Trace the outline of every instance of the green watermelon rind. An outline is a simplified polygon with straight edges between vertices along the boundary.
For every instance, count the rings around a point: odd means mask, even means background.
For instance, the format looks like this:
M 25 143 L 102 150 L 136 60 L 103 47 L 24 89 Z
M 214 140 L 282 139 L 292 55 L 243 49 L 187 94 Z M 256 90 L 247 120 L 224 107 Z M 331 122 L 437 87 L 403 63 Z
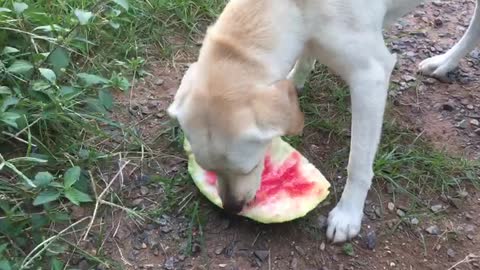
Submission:
M 240 215 L 264 224 L 289 222 L 296 219 L 304 217 L 318 206 L 321 202 L 325 200 L 329 193 L 330 184 L 317 168 L 312 164 L 301 154 L 301 161 L 302 167 L 301 171 L 308 180 L 320 183 L 316 186 L 319 190 L 318 195 L 296 197 L 291 199 L 290 204 L 276 204 L 285 207 L 277 207 L 276 212 L 272 210 L 272 204 L 256 206 L 240 213 Z M 218 207 L 222 209 L 222 203 L 215 187 L 208 184 L 205 180 L 205 171 L 196 162 L 189 143 L 185 137 L 184 142 L 184 149 L 188 156 L 188 171 L 194 183 L 202 194 L 210 201 Z M 294 152 L 299 152 L 281 138 L 277 138 L 273 140 L 269 150 L 272 163 L 278 164 L 283 162 Z

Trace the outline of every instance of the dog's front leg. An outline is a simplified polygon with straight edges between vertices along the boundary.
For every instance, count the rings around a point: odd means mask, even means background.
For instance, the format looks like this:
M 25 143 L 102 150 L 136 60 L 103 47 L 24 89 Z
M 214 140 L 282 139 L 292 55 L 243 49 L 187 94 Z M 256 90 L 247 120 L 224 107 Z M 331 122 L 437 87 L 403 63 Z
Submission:
M 439 78 L 443 78 L 446 77 L 447 73 L 457 67 L 461 59 L 476 47 L 480 41 L 480 0 L 477 0 L 475 11 L 468 29 L 458 43 L 457 43 L 449 50 L 444 54 L 439 55 L 423 60 L 419 65 L 420 72 L 426 75 Z
M 348 169 L 348 179 L 341 198 L 336 207 L 330 212 L 328 222 L 327 237 L 334 242 L 343 242 L 356 236 L 360 231 L 365 199 L 370 188 L 373 176 L 373 165 L 380 138 L 390 76 L 396 61 L 396 56 L 389 53 L 387 49 L 382 43 L 383 39 L 372 46 L 368 46 L 368 48 L 376 47 L 376 50 L 370 50 L 372 55 L 358 56 L 362 59 L 352 60 L 351 69 L 345 77 L 351 89 L 352 113 L 352 124 L 350 154 Z M 357 65 L 361 62 L 365 65 Z

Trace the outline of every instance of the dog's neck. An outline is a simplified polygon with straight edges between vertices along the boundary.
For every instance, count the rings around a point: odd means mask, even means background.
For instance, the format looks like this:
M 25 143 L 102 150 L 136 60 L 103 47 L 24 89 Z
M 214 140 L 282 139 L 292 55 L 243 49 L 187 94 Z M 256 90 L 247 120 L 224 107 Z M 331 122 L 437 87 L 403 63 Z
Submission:
M 248 67 L 251 67 L 249 75 L 263 80 L 267 83 L 287 78 L 286 77 L 304 48 L 305 40 L 305 28 L 300 8 L 290 0 L 232 0 L 227 6 L 215 24 L 208 30 L 200 56 L 199 61 L 204 57 L 209 57 L 210 64 L 213 57 L 217 59 L 213 62 L 222 63 L 228 58 L 228 63 L 231 67 L 238 63 L 238 67 L 242 67 L 242 73 L 249 72 Z M 287 4 L 281 4 L 277 2 L 283 1 Z M 228 65 L 222 67 L 228 69 Z

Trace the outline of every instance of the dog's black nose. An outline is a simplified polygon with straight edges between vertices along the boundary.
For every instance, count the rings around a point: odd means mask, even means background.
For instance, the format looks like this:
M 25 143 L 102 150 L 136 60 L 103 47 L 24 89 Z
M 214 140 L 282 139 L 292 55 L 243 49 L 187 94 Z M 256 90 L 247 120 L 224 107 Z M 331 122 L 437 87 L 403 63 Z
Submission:
M 232 214 L 237 214 L 241 212 L 244 206 L 244 202 L 242 201 L 238 202 L 232 201 L 234 202 L 229 201 L 225 201 L 223 204 L 223 208 L 227 213 Z

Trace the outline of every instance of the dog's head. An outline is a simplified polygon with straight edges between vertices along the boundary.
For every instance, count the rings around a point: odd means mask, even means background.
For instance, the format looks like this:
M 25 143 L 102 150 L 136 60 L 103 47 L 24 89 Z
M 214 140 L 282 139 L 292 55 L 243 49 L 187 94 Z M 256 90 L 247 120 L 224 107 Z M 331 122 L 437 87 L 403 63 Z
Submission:
M 262 83 L 258 76 L 254 79 L 241 73 L 245 67 L 223 61 L 221 66 L 208 60 L 208 58 L 191 65 L 184 75 L 173 102 L 168 109 L 169 116 L 177 120 L 191 146 L 192 151 L 198 163 L 203 169 L 215 172 L 218 176 L 217 187 L 225 210 L 232 213 L 237 213 L 241 211 L 245 203 L 253 199 L 260 185 L 264 159 L 267 148 L 274 137 L 285 135 L 301 134 L 304 123 L 304 116 L 300 109 L 296 90 L 292 82 L 288 80 L 284 80 L 268 83 Z

